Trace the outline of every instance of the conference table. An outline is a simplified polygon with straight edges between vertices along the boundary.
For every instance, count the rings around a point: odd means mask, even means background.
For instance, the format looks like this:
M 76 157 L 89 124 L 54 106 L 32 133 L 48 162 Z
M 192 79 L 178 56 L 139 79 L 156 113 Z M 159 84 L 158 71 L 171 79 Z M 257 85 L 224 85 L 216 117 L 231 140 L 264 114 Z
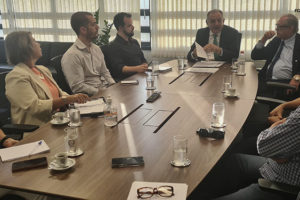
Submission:
M 166 63 L 172 66 L 172 71 L 161 73 L 155 78 L 157 90 L 161 91 L 161 97 L 152 103 L 146 103 L 146 99 L 153 91 L 146 90 L 146 73 L 135 74 L 127 79 L 140 81 L 138 85 L 124 85 L 117 83 L 99 92 L 98 96 L 111 96 L 114 104 L 118 109 L 118 120 L 133 112 L 114 128 L 105 127 L 103 117 L 91 118 L 82 118 L 83 125 L 79 128 L 79 147 L 84 151 L 83 155 L 75 158 L 76 162 L 75 166 L 71 169 L 61 172 L 52 171 L 46 168 L 40 168 L 12 173 L 11 168 L 13 162 L 0 162 L 0 186 L 6 188 L 77 199 L 127 199 L 133 181 L 184 183 L 188 185 L 188 196 L 192 192 L 219 160 L 235 139 L 242 127 L 253 105 L 257 90 L 257 72 L 252 62 L 246 62 L 246 76 L 238 76 L 232 72 L 229 64 L 225 64 L 215 73 L 208 77 L 208 73 L 191 73 L 177 68 L 177 60 L 172 60 Z M 32 158 L 46 156 L 49 164 L 56 153 L 65 151 L 64 138 L 65 134 L 64 130 L 67 126 L 54 126 L 48 123 L 23 139 L 20 144 L 36 141 L 44 139 L 50 148 L 50 152 L 32 156 Z M 216 140 L 201 138 L 195 133 L 198 128 L 206 128 L 210 127 L 212 104 L 216 102 L 225 102 L 225 134 L 224 139 Z M 184 135 L 188 140 L 188 152 L 187 157 L 191 160 L 191 165 L 183 168 L 173 167 L 170 163 L 173 156 L 173 139 L 174 135 Z M 111 168 L 112 157 L 144 156 L 145 166 L 122 168 Z M 226 98 L 222 92 L 223 86 L 223 76 L 232 74 L 233 86 L 239 94 L 239 98 Z M 166 123 L 161 123 L 167 119 Z

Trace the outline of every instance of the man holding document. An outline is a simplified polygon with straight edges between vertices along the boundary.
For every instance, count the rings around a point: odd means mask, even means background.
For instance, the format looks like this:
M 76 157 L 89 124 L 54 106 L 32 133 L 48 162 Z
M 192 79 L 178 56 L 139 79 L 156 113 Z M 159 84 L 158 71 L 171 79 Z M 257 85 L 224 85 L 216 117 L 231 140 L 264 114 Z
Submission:
M 195 41 L 190 50 L 187 56 L 189 62 L 194 62 L 205 59 L 197 54 L 197 50 L 196 45 L 199 44 L 207 54 L 209 60 L 226 61 L 230 61 L 234 58 L 237 58 L 239 55 L 239 47 L 240 39 L 238 31 L 228 26 L 224 25 L 224 21 L 223 12 L 220 10 L 215 9 L 208 12 L 206 22 L 208 27 L 199 29 L 197 32 Z

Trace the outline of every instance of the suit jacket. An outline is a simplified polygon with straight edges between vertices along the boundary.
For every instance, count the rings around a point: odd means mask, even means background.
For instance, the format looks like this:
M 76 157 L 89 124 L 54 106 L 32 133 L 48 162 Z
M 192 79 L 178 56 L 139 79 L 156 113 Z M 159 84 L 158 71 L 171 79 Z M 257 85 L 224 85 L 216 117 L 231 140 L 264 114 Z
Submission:
M 232 58 L 236 58 L 239 56 L 240 44 L 240 37 L 239 32 L 235 29 L 225 25 L 224 26 L 221 33 L 219 46 L 223 49 L 223 54 L 218 60 L 226 61 L 230 61 L 231 63 Z M 209 40 L 209 34 L 210 30 L 208 27 L 200 29 L 197 32 L 195 41 L 200 45 L 203 47 L 208 44 Z M 194 62 L 202 59 L 198 59 L 196 60 L 192 59 L 191 54 L 195 48 L 195 44 L 194 42 L 187 56 L 189 62 Z
M 52 96 L 50 91 L 38 75 L 35 74 L 28 66 L 23 63 L 18 63 L 11 72 L 7 74 L 5 81 L 6 81 L 6 95 L 11 104 L 11 110 L 12 122 L 18 124 L 29 124 L 40 125 L 48 122 L 51 120 L 52 112 Z M 45 76 L 58 88 L 60 96 L 69 95 L 62 91 L 52 77 L 51 73 L 46 67 L 42 66 L 37 66 L 38 69 L 42 71 Z
M 254 60 L 266 60 L 266 62 L 264 66 L 260 72 L 259 73 L 259 79 L 262 80 L 266 80 L 266 74 L 269 63 L 270 64 L 278 49 L 281 41 L 281 39 L 277 37 L 275 37 L 272 41 L 268 43 L 268 45 L 258 50 L 255 46 L 251 53 L 251 58 Z M 295 37 L 295 43 L 293 52 L 292 69 L 292 73 L 293 75 L 298 74 L 300 74 L 300 34 L 297 33 Z

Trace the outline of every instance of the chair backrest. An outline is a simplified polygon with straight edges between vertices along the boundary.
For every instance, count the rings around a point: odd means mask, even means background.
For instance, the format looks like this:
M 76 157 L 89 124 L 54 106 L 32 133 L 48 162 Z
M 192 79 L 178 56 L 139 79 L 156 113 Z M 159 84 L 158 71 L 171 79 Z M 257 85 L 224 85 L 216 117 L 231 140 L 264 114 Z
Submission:
M 238 52 L 240 52 L 240 48 L 242 36 L 242 33 L 238 33 L 237 42 L 238 40 L 237 44 L 238 46 L 237 45 Z
M 10 123 L 11 122 L 10 117 L 11 116 L 10 109 L 10 103 L 6 97 L 5 92 L 5 79 L 6 75 L 10 72 L 7 71 L 5 72 L 1 72 L 0 75 L 0 126 L 6 124 Z
M 61 89 L 69 94 L 72 94 L 72 91 L 69 86 L 68 82 L 67 82 L 64 74 L 62 70 L 61 63 L 62 55 L 60 55 L 53 57 L 51 60 L 51 66 L 56 70 L 57 74 L 57 83 Z

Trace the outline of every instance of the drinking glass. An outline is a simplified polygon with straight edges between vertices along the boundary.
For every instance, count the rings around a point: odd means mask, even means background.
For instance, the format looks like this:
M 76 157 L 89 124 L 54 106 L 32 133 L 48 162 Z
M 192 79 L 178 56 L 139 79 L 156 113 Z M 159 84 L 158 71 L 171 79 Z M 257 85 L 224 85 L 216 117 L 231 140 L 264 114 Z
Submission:
M 151 75 L 154 76 L 158 76 L 159 74 L 159 62 L 157 61 L 152 61 L 152 71 Z
M 104 125 L 108 127 L 111 127 L 117 125 L 118 122 L 117 117 L 117 108 L 113 106 L 111 106 L 110 109 L 111 110 L 107 113 L 105 113 L 104 118 Z
M 80 116 L 80 111 L 77 109 L 70 109 L 69 113 L 70 119 L 70 121 L 69 126 L 73 127 L 77 127 L 81 125 Z
M 233 58 L 232 60 L 232 64 L 231 67 L 233 70 L 237 70 L 238 69 L 237 62 L 238 64 L 238 59 L 237 58 Z
M 154 84 L 154 80 L 156 80 L 151 76 L 147 76 L 146 81 L 146 89 L 149 90 L 155 90 L 156 88 Z
M 214 103 L 212 108 L 212 112 L 211 127 L 220 128 L 225 127 L 226 125 L 225 123 L 224 125 L 225 108 L 225 107 L 224 103 L 220 102 L 216 102 L 218 103 Z
M 244 61 L 240 61 L 238 64 L 238 68 L 237 73 L 238 76 L 245 76 L 246 75 L 245 72 L 245 62 Z
M 184 167 L 189 166 L 191 162 L 187 157 L 187 138 L 181 135 L 178 135 L 173 137 L 173 159 L 171 162 L 172 165 L 178 167 Z
M 79 134 L 78 133 L 78 128 L 76 127 L 69 127 L 65 129 L 66 135 L 64 139 L 65 139 L 65 145 L 67 152 L 68 156 L 78 156 L 83 154 L 83 152 L 78 146 L 79 141 L 78 138 Z
M 184 69 L 184 59 L 182 58 L 178 58 L 177 62 L 178 60 L 178 67 L 180 70 Z
M 228 89 L 232 87 L 232 76 L 230 75 L 225 75 L 223 78 L 223 88 L 222 92 L 224 93 L 228 91 Z

